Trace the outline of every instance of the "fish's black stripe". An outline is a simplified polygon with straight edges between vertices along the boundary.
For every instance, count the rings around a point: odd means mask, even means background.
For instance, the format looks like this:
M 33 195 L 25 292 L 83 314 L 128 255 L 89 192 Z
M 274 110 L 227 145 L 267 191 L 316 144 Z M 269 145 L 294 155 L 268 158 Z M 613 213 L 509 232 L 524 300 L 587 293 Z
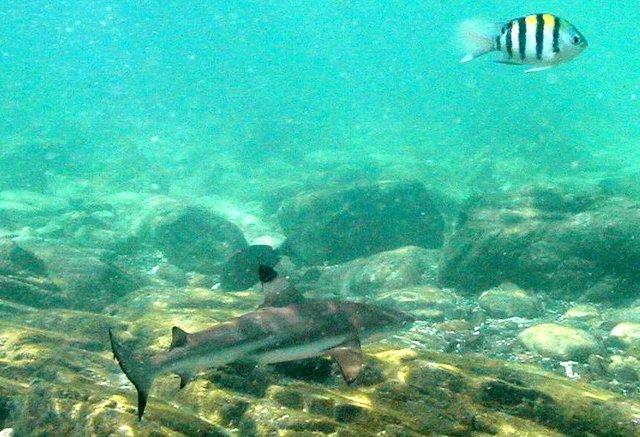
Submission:
M 507 24 L 506 35 L 506 48 L 508 57 L 511 58 L 513 57 L 512 44 L 512 31 L 513 23 L 512 21 Z
M 526 38 L 527 30 L 526 19 L 527 18 L 523 17 L 518 20 L 519 27 L 518 31 L 518 35 L 519 51 L 520 59 L 524 61 L 526 56 Z
M 501 51 L 501 36 L 503 35 L 498 35 L 496 38 L 496 40 L 495 47 L 497 51 Z
M 560 22 L 559 18 L 555 16 L 553 16 L 554 21 L 553 34 L 553 51 L 554 53 L 558 53 L 560 51 L 559 44 Z
M 542 59 L 543 48 L 544 36 L 544 21 L 543 14 L 537 14 L 536 17 L 536 56 L 538 60 Z

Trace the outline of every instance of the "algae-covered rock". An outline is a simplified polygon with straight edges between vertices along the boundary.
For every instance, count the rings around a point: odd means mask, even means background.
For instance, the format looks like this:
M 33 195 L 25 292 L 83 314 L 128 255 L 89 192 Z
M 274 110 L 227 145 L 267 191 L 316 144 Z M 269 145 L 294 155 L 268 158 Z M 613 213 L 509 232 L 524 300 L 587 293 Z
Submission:
M 616 340 L 619 344 L 626 348 L 640 349 L 640 323 L 630 323 L 625 322 L 617 324 L 611 331 L 610 336 L 611 338 Z
M 640 378 L 640 360 L 634 357 L 625 357 L 618 355 L 613 355 L 607 368 L 607 372 L 619 381 L 632 382 L 637 382 Z
M 27 278 L 7 276 L 0 275 L 0 298 L 7 301 L 38 308 L 47 307 L 59 307 L 66 303 L 63 293 L 57 285 L 45 279 L 39 278 Z
M 44 194 L 28 190 L 17 190 L 12 186 L 13 190 L 0 191 L 0 227 L 16 230 L 26 226 L 41 226 L 64 211 L 68 208 L 68 204 L 65 200 L 49 194 Z
M 600 310 L 594 305 L 584 304 L 579 304 L 573 306 L 566 311 L 563 317 L 569 320 L 592 321 L 599 321 L 602 317 Z
M 205 208 L 177 205 L 173 209 L 162 214 L 153 216 L 150 223 L 149 241 L 152 245 L 161 250 L 171 263 L 187 271 L 196 271 L 202 273 L 219 273 L 222 266 L 229 258 L 239 250 L 245 248 L 247 244 L 242 233 L 237 227 L 226 220 L 209 212 Z
M 49 278 L 60 288 L 60 296 L 69 308 L 92 310 L 100 310 L 118 298 L 140 287 L 143 282 L 140 278 L 120 268 L 109 260 L 108 252 L 70 247 L 54 244 L 30 243 L 30 249 L 45 263 Z
M 496 286 L 502 282 L 509 281 L 527 289 L 540 290 L 565 297 L 596 301 L 608 301 L 626 299 L 640 291 L 639 270 L 635 267 L 640 261 L 640 245 L 635 243 L 636 236 L 640 234 L 640 204 L 624 198 L 605 197 L 596 191 L 577 193 L 568 189 L 534 186 L 508 196 L 470 200 L 461 214 L 454 232 L 443 250 L 443 259 L 440 267 L 440 279 L 443 285 L 456 287 L 465 292 L 476 292 Z
M 516 285 L 508 283 L 504 283 L 497 287 L 486 291 L 480 296 L 478 300 L 480 307 L 486 311 L 490 316 L 498 318 L 505 318 L 516 317 L 533 318 L 541 314 L 542 308 L 538 299 L 534 296 L 529 294 Z
M 598 352 L 601 348 L 596 339 L 586 332 L 582 330 L 559 325 L 551 323 L 547 323 L 533 326 L 524 330 L 518 337 L 521 343 L 529 350 L 544 356 L 550 357 L 562 360 L 567 360 L 586 361 L 589 355 Z
M 14 275 L 25 272 L 40 276 L 46 275 L 46 269 L 43 261 L 37 257 L 34 253 L 21 247 L 13 241 L 7 238 L 2 238 L 0 241 L 0 274 L 7 275 L 7 274 Z
M 287 245 L 292 254 L 309 264 L 340 263 L 409 245 L 427 248 L 437 248 L 441 246 L 443 238 L 444 221 L 426 190 L 419 182 L 380 182 L 376 184 L 362 184 L 336 190 L 317 191 L 285 200 L 278 212 L 278 219 L 287 239 Z
M 367 436 L 384 435 L 407 436 L 436 435 L 555 436 L 567 435 L 622 436 L 640 435 L 632 420 L 640 413 L 640 404 L 630 398 L 625 398 L 527 366 L 490 360 L 480 357 L 436 353 L 418 349 L 396 349 L 381 345 L 366 349 L 367 361 L 376 362 L 377 377 L 364 384 L 346 385 L 338 375 L 328 381 L 292 380 L 270 367 L 260 367 L 266 383 L 263 390 L 248 390 L 257 375 L 229 369 L 220 369 L 200 375 L 183 389 L 179 389 L 178 378 L 170 374 L 156 379 L 142 422 L 137 420 L 135 391 L 112 358 L 105 330 L 109 325 L 120 332 L 156 318 L 168 325 L 163 306 L 148 306 L 145 320 L 130 324 L 120 318 L 65 311 L 51 310 L 17 317 L 10 323 L 0 323 L 0 362 L 0 426 L 12 426 L 18 435 L 129 435 L 210 436 L 314 435 Z M 172 311 L 192 314 L 184 299 L 182 309 L 177 304 Z M 86 340 L 93 335 L 103 343 L 90 345 Z
M 366 296 L 373 296 L 384 290 L 390 290 L 436 283 L 437 267 L 440 252 L 433 250 L 429 250 L 414 246 L 408 246 L 384 252 L 365 258 L 357 259 L 344 264 L 328 267 L 322 270 L 317 282 L 313 285 L 313 289 L 329 295 L 361 297 Z

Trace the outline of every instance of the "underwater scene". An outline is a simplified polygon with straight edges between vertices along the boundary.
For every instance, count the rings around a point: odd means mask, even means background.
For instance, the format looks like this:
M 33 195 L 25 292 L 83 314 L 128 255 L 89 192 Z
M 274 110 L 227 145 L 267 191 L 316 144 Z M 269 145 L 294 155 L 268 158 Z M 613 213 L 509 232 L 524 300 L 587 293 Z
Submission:
M 639 2 L 436 0 L 421 3 L 399 0 L 5 1 L 0 9 L 0 436 L 284 436 L 288 437 L 425 436 L 640 436 L 640 57 L 636 56 L 640 23 Z

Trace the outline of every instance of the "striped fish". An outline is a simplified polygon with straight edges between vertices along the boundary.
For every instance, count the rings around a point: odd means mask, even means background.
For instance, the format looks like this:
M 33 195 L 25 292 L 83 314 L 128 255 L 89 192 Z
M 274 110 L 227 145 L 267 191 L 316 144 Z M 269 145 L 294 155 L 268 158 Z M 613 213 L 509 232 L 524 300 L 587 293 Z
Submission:
M 586 39 L 570 22 L 554 15 L 545 13 L 526 16 L 510 20 L 503 25 L 488 24 L 475 20 L 470 20 L 461 24 L 460 29 L 461 39 L 469 53 L 460 60 L 464 63 L 468 62 L 484 54 L 494 51 L 498 51 L 504 53 L 504 59 L 496 62 L 511 64 L 533 66 L 525 72 L 542 71 L 575 58 L 588 46 Z

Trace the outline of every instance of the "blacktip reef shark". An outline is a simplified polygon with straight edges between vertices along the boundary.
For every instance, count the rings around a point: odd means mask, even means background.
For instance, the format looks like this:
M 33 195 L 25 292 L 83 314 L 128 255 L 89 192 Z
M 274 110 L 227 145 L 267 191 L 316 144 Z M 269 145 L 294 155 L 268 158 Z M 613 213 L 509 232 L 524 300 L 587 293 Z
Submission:
M 111 329 L 109 335 L 114 356 L 124 373 L 138 391 L 138 418 L 142 419 L 150 389 L 155 378 L 163 374 L 174 373 L 180 375 L 180 389 L 199 371 L 235 363 L 271 364 L 327 355 L 332 357 L 337 363 L 345 381 L 349 384 L 356 380 L 364 361 L 361 342 L 379 339 L 413 323 L 414 319 L 412 315 L 396 310 L 363 303 L 333 300 L 307 299 L 271 267 L 260 265 L 259 274 L 265 296 L 264 303 L 256 310 L 199 332 L 188 333 L 177 327 L 172 327 L 172 340 L 169 350 L 155 355 L 147 359 L 139 359 L 129 350 L 117 342 Z

